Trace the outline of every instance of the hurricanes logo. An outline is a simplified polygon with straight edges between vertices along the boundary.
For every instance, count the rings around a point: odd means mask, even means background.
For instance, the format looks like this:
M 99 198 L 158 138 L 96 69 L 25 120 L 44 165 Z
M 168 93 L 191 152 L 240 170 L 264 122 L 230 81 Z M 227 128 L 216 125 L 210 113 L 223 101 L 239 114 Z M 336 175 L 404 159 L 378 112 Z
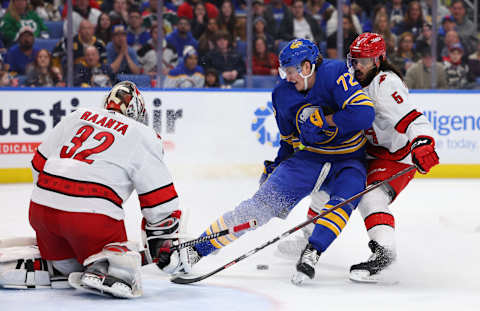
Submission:
M 290 46 L 291 49 L 295 49 L 299 47 L 303 44 L 301 41 L 294 41 Z
M 273 107 L 272 102 L 269 101 L 266 107 L 259 108 L 254 111 L 255 118 L 252 123 L 251 127 L 252 131 L 257 132 L 257 139 L 262 145 L 267 144 L 277 148 L 280 144 L 280 134 L 278 131 L 274 115 L 275 112 Z

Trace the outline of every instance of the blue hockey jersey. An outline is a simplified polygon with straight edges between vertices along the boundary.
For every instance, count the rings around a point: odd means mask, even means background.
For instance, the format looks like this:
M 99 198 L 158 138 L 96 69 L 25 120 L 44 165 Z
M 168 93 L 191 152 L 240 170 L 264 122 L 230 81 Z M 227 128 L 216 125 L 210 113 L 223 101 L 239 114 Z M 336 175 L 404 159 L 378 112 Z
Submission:
M 370 128 L 374 118 L 374 107 L 373 102 L 364 92 L 361 86 L 349 72 L 345 63 L 337 60 L 324 59 L 317 69 L 315 82 L 312 88 L 305 92 L 298 92 L 294 85 L 284 80 L 272 92 L 272 102 L 281 139 L 279 152 L 275 161 L 277 164 L 299 149 L 305 150 L 324 159 L 363 156 L 366 139 L 362 130 Z M 303 145 L 300 140 L 301 131 L 298 125 L 299 115 L 303 109 L 310 106 L 321 108 L 325 115 L 333 114 L 333 119 L 337 127 L 332 129 L 332 135 L 330 139 L 317 143 Z

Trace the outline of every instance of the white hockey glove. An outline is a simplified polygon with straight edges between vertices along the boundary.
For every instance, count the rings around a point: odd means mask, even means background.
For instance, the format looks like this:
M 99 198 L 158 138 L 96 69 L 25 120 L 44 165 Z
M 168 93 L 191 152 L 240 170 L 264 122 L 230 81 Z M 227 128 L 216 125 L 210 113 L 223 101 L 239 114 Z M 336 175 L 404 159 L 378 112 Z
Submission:
M 173 212 L 161 220 L 155 223 L 150 223 L 143 219 L 142 224 L 142 235 L 145 246 L 147 262 L 154 263 L 163 271 L 169 274 L 186 273 L 191 273 L 191 265 L 188 259 L 187 248 L 172 251 L 171 247 L 179 244 L 178 234 L 181 215 L 181 211 L 178 210 Z

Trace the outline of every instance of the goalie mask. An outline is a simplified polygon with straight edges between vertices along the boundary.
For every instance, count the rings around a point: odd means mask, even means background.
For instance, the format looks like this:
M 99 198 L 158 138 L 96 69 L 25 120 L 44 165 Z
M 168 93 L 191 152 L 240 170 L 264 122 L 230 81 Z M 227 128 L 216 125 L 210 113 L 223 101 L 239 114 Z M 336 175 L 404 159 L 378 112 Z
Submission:
M 130 118 L 142 123 L 146 123 L 146 114 L 145 105 L 143 97 L 138 90 L 136 86 L 133 82 L 127 81 L 123 81 L 118 83 L 112 88 L 110 92 L 105 99 L 104 108 L 107 109 L 115 110 Z

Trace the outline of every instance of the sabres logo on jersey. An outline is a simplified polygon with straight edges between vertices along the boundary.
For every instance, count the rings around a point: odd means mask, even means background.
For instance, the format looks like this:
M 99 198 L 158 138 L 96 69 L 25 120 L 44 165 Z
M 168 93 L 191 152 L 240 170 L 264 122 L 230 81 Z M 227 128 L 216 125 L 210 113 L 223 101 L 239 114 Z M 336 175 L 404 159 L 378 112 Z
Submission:
M 298 48 L 303 44 L 302 41 L 294 41 L 290 46 L 291 49 L 295 49 Z

